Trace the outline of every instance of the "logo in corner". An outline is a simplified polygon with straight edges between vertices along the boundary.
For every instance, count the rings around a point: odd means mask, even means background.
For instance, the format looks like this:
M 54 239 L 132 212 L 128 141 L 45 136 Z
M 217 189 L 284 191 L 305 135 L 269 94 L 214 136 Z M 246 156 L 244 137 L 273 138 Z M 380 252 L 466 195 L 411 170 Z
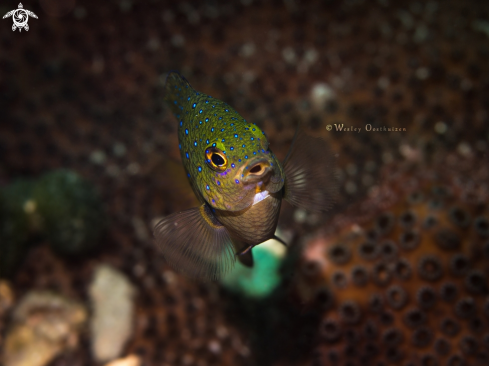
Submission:
M 29 16 L 33 17 L 37 19 L 37 15 L 30 11 L 25 9 L 23 9 L 23 5 L 20 2 L 17 9 L 10 11 L 3 16 L 3 19 L 7 18 L 11 16 L 12 16 L 13 22 L 12 30 L 14 31 L 19 28 L 19 33 L 23 28 L 27 31 L 29 30 L 28 21 Z

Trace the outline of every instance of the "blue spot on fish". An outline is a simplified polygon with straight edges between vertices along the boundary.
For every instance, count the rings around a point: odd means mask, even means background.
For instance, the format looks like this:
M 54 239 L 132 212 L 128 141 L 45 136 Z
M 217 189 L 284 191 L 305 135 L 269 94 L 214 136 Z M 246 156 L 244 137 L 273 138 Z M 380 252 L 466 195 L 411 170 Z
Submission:
M 196 107 L 196 103 L 193 103 L 192 108 L 195 108 Z

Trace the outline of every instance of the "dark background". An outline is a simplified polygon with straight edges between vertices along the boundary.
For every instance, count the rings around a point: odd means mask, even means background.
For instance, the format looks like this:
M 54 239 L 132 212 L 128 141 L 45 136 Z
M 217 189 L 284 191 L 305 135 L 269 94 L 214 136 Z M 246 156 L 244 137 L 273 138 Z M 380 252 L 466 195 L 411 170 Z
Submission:
M 313 352 L 320 314 L 302 309 L 291 292 L 288 280 L 267 306 L 277 310 L 271 314 L 254 303 L 249 308 L 216 285 L 199 284 L 177 275 L 178 286 L 168 286 L 161 274 L 169 270 L 151 242 L 151 220 L 194 205 L 195 199 L 180 165 L 176 122 L 161 100 L 165 73 L 178 69 L 196 89 L 228 102 L 249 121 L 257 123 L 268 134 L 272 149 L 280 159 L 284 159 L 298 123 L 303 123 L 311 134 L 322 136 L 337 154 L 341 194 L 330 216 L 299 223 L 291 206 L 284 206 L 279 227 L 290 229 L 296 242 L 329 226 L 332 218 L 360 205 L 374 187 L 384 187 L 382 177 L 401 166 L 416 166 L 409 177 L 416 177 L 418 171 L 434 171 L 456 160 L 461 165 L 482 167 L 488 164 L 489 118 L 489 7 L 486 1 L 140 1 L 65 1 L 44 0 L 23 2 L 24 7 L 34 12 L 40 19 L 29 18 L 29 31 L 11 31 L 12 19 L 0 21 L 0 184 L 7 185 L 19 177 L 34 178 L 55 168 L 68 168 L 92 182 L 99 189 L 110 220 L 109 228 L 94 254 L 67 260 L 53 253 L 45 241 L 32 248 L 10 281 L 17 299 L 31 289 L 51 289 L 86 302 L 86 288 L 95 264 L 107 262 L 126 273 L 138 289 L 136 320 L 137 327 L 123 354 L 139 354 L 145 365 L 302 364 L 317 363 L 351 365 L 346 362 L 318 361 Z M 86 332 L 76 349 L 55 359 L 53 365 L 92 364 Z M 230 331 L 222 342 L 220 355 L 213 354 L 206 345 L 220 325 Z M 361 128 L 361 133 L 327 131 L 326 126 L 334 123 Z M 331 94 L 328 99 L 315 98 L 312 90 L 323 82 Z M 367 123 L 376 128 L 390 127 L 405 128 L 405 132 L 365 132 Z M 264 330 L 260 327 L 273 317 L 266 340 L 255 341 Z M 2 14 L 17 7 L 16 1 L 3 1 L 0 8 Z M 6 313 L 0 331 L 5 334 L 9 319 Z M 383 210 L 378 208 L 361 214 L 368 217 Z M 203 323 L 201 332 L 193 331 L 197 321 Z M 470 178 L 471 171 L 460 173 L 452 172 Z M 190 328 L 190 339 L 182 334 Z

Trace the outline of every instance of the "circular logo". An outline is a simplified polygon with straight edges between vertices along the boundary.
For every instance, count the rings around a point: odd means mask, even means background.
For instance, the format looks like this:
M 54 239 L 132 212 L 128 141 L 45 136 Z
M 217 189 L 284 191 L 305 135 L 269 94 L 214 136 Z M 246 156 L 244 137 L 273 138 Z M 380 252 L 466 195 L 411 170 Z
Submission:
M 21 28 L 25 27 L 28 21 L 28 14 L 26 10 L 22 9 L 16 9 L 12 15 L 13 21 L 15 26 L 19 28 Z

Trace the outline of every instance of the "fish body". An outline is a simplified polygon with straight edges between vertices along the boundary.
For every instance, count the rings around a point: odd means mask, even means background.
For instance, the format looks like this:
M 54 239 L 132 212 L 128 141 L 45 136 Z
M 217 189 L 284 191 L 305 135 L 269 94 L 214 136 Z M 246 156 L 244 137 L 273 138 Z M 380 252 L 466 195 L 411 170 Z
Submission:
M 334 176 L 334 158 L 322 140 L 308 136 L 299 128 L 283 166 L 270 149 L 268 141 L 263 131 L 256 125 L 248 122 L 226 103 L 193 89 L 185 78 L 174 72 L 168 75 L 165 87 L 165 99 L 178 121 L 179 145 L 182 161 L 193 190 L 201 203 L 200 207 L 173 214 L 160 221 L 155 227 L 154 234 L 166 260 L 176 269 L 193 277 L 216 280 L 232 268 L 237 256 L 244 264 L 253 265 L 252 247 L 273 238 L 283 198 L 295 205 L 312 211 L 324 211 L 328 209 L 336 193 L 337 185 Z

